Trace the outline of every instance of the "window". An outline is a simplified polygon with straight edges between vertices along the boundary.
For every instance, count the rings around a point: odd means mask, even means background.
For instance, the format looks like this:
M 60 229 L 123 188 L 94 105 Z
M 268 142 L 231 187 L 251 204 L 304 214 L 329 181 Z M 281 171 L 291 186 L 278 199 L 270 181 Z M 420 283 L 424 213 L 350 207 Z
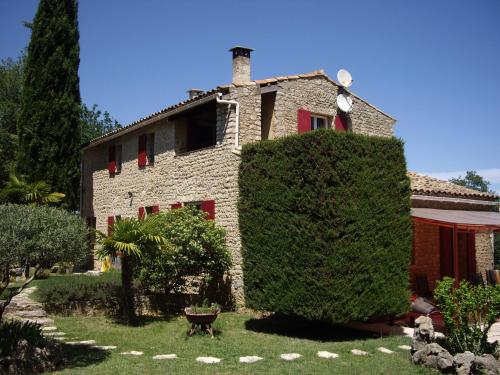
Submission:
M 109 146 L 108 151 L 108 171 L 111 177 L 112 176 L 121 172 L 122 162 L 122 145 L 116 145 L 114 144 Z
M 324 128 L 330 128 L 329 120 L 327 117 L 315 115 L 311 115 L 310 122 L 310 129 L 313 130 Z
M 198 106 L 171 117 L 169 120 L 175 122 L 175 149 L 177 154 L 198 150 L 216 145 L 217 135 L 217 124 L 216 103 L 214 101 Z
M 199 210 L 204 211 L 206 214 L 206 220 L 214 220 L 215 218 L 215 201 L 213 200 L 208 200 L 204 201 L 192 202 L 187 202 L 183 205 L 188 206 L 195 207 Z
M 155 156 L 155 133 L 151 133 L 147 135 L 147 143 L 146 141 L 147 149 L 147 161 L 148 165 L 152 165 L 154 164 Z
M 120 144 L 115 146 L 116 164 L 116 173 L 120 173 L 122 169 L 122 145 Z
M 146 216 L 154 214 L 159 212 L 159 205 L 155 205 L 153 206 L 139 207 L 138 212 L 138 218 L 140 219 L 144 219 Z

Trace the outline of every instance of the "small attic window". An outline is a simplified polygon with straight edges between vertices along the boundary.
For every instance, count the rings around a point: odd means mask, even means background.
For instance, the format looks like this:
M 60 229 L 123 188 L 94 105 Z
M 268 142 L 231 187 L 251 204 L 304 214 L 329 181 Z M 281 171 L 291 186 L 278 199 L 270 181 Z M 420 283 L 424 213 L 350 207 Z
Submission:
M 217 126 L 216 106 L 215 102 L 210 102 L 181 113 L 179 115 L 173 116 L 170 120 L 175 122 L 175 148 L 177 154 L 198 150 L 216 145 L 216 132 Z

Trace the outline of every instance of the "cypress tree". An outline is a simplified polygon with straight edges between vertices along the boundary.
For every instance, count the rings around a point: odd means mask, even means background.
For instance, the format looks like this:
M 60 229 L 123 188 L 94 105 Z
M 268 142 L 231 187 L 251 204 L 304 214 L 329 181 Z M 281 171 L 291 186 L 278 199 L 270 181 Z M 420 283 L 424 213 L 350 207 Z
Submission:
M 78 72 L 79 62 L 79 37 L 77 15 L 78 5 L 76 0 L 41 0 L 32 25 L 32 33 L 27 56 L 19 128 L 19 147 L 17 161 L 18 171 L 30 181 L 44 181 L 51 185 L 54 190 L 66 194 L 64 206 L 70 209 L 78 208 L 78 198 L 80 150 L 80 107 L 81 103 Z

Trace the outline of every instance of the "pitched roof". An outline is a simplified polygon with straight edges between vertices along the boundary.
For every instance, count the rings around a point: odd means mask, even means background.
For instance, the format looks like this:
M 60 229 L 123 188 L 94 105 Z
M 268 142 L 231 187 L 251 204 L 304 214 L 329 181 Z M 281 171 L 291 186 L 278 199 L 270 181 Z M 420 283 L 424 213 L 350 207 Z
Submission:
M 500 197 L 491 193 L 486 193 L 471 189 L 446 181 L 413 172 L 407 172 L 410 179 L 412 192 L 418 195 L 429 195 L 449 197 L 473 198 L 481 200 L 495 200 L 500 199 Z
M 341 86 L 329 77 L 322 69 L 307 73 L 284 76 L 278 76 L 260 80 L 253 80 L 247 83 L 221 85 L 215 88 L 202 93 L 199 95 L 192 98 L 164 108 L 158 111 L 137 120 L 120 128 L 91 140 L 84 148 L 88 148 L 103 142 L 108 138 L 113 137 L 118 134 L 124 132 L 128 132 L 134 130 L 150 123 L 153 118 L 166 114 L 168 112 L 174 111 L 182 107 L 197 101 L 227 90 L 232 87 L 238 87 L 252 85 L 258 85 L 263 86 L 273 84 L 282 81 L 286 81 L 307 78 L 322 77 L 339 87 Z M 396 121 L 395 119 L 350 91 L 344 88 L 343 89 L 376 110 L 393 120 Z

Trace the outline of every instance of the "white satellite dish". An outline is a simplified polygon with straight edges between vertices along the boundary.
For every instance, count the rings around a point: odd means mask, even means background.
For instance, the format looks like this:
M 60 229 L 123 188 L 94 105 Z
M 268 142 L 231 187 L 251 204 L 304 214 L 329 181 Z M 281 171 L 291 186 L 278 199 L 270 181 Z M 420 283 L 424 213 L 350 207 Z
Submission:
M 342 111 L 347 113 L 351 111 L 353 107 L 353 102 L 351 98 L 350 97 L 343 94 L 339 94 L 336 99 L 337 105 Z
M 340 69 L 337 74 L 337 78 L 340 84 L 344 87 L 346 87 L 346 88 L 351 86 L 353 81 L 351 74 L 346 70 L 344 69 Z

